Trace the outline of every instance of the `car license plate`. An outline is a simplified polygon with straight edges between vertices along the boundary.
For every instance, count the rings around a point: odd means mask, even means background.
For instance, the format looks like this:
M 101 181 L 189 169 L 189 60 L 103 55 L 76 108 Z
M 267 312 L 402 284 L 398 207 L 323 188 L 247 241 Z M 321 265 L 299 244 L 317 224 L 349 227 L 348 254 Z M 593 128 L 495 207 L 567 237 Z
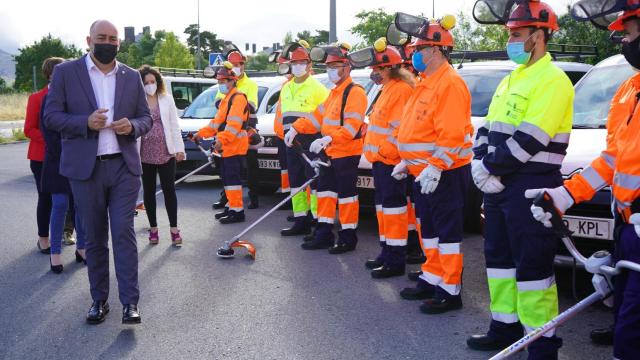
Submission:
M 274 160 L 258 159 L 258 162 L 259 168 L 266 169 L 272 169 L 279 170 L 280 168 L 279 160 Z
M 374 182 L 373 177 L 369 176 L 358 176 L 357 183 L 357 187 L 362 188 L 374 189 Z
M 608 240 L 613 240 L 613 220 L 611 219 L 592 218 L 569 216 L 564 216 L 563 219 L 566 226 L 573 232 L 573 236 L 586 238 Z

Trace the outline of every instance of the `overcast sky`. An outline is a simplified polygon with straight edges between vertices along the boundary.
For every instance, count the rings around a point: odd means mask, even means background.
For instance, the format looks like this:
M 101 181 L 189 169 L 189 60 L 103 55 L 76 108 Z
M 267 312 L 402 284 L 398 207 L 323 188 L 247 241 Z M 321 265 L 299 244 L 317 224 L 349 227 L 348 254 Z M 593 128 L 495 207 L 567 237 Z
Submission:
M 108 19 L 118 26 L 121 38 L 124 38 L 124 26 L 134 26 L 137 34 L 146 25 L 150 26 L 152 31 L 162 29 L 175 32 L 184 42 L 185 38 L 183 32 L 187 25 L 197 22 L 197 0 L 161 1 L 113 0 L 109 2 L 74 0 L 45 1 L 40 0 L 5 0 L 0 11 L 0 49 L 15 54 L 18 48 L 31 44 L 49 33 L 81 48 L 86 46 L 85 38 L 91 23 L 98 18 Z M 278 0 L 274 1 L 256 0 L 232 1 L 200 0 L 200 29 L 214 32 L 221 38 L 232 41 L 243 50 L 245 43 L 257 43 L 258 49 L 282 41 L 287 31 L 292 31 L 294 37 L 299 30 L 329 29 L 329 0 L 310 1 L 306 0 Z M 400 11 L 412 14 L 422 13 L 431 16 L 432 12 L 431 0 L 337 0 L 338 39 L 354 43 L 360 41 L 347 30 L 357 23 L 354 15 L 360 11 L 381 7 L 390 12 Z M 475 0 L 435 0 L 436 17 L 461 10 L 469 14 Z M 546 0 L 559 12 L 564 13 L 571 0 Z

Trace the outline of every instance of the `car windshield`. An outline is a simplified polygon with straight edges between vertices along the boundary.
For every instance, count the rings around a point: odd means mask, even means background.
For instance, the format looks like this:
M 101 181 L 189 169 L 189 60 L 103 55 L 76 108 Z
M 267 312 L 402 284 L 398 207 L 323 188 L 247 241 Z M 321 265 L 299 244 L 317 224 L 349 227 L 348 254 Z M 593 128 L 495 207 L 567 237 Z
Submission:
M 616 91 L 623 81 L 634 75 L 634 72 L 628 64 L 593 68 L 576 87 L 575 92 L 574 111 L 573 128 L 605 128 L 610 107 L 610 103 Z
M 510 70 L 483 69 L 485 70 L 477 69 L 478 70 L 470 69 L 468 70 L 462 69 L 458 71 L 465 81 L 471 94 L 472 100 L 472 116 L 477 117 L 487 117 L 489 106 L 497 87 L 502 79 L 510 73 Z
M 188 119 L 192 118 L 197 119 L 202 119 L 204 118 L 211 119 L 215 117 L 218 110 L 216 106 L 215 98 L 218 92 L 218 86 L 216 85 L 208 89 L 201 93 L 185 111 L 182 116 L 183 119 Z M 267 87 L 260 86 L 258 89 L 258 101 L 260 104 L 268 90 Z
M 201 119 L 205 118 L 210 119 L 214 118 L 216 115 L 218 110 L 215 105 L 215 97 L 218 92 L 218 85 L 211 87 L 200 94 L 193 102 L 185 111 L 182 116 L 183 120 L 184 118 L 188 119 L 190 118 Z

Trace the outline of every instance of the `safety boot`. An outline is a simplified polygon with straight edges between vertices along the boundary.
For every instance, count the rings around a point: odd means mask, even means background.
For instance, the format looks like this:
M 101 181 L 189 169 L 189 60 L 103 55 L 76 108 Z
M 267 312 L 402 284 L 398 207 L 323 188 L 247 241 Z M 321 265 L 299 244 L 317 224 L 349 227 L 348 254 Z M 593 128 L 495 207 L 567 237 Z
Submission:
M 219 220 L 221 224 L 229 224 L 243 222 L 245 221 L 245 216 L 244 211 L 237 212 L 235 211 L 229 211 L 228 215 L 219 219 Z

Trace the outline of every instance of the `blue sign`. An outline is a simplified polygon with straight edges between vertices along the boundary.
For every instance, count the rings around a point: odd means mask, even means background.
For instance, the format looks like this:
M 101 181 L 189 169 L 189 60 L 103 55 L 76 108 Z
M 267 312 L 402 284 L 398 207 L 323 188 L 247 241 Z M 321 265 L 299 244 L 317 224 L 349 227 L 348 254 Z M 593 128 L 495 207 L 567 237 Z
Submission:
M 209 56 L 209 65 L 214 67 L 218 66 L 218 67 L 223 65 L 223 63 L 225 60 L 222 53 L 210 53 Z

